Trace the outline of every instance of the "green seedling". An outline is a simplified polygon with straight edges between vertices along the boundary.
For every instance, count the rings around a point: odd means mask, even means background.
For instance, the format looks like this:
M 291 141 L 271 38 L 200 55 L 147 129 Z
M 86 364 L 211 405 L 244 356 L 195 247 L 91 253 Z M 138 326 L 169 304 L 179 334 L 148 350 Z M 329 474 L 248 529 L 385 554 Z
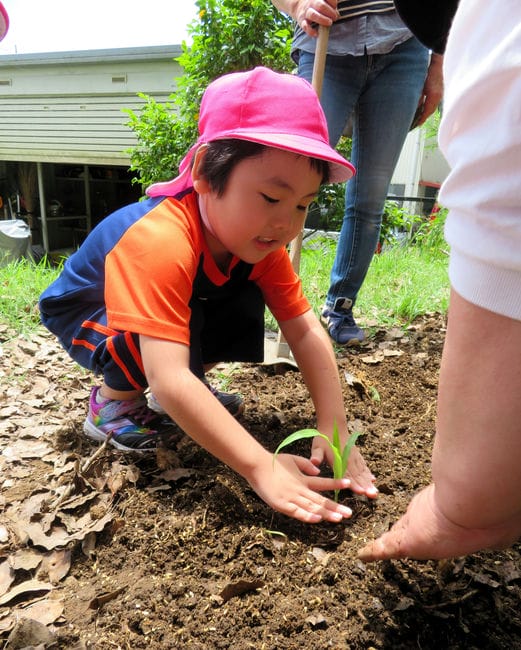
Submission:
M 297 441 L 309 438 L 320 437 L 327 441 L 333 453 L 333 474 L 335 479 L 339 479 L 344 477 L 346 471 L 351 450 L 362 432 L 353 432 L 342 449 L 337 425 L 335 422 L 333 430 L 333 439 L 332 441 L 325 435 L 314 429 L 305 429 L 299 430 L 288 436 L 281 442 L 274 453 L 274 461 L 283 448 Z M 338 503 L 339 490 L 335 490 L 334 495 L 334 500 Z

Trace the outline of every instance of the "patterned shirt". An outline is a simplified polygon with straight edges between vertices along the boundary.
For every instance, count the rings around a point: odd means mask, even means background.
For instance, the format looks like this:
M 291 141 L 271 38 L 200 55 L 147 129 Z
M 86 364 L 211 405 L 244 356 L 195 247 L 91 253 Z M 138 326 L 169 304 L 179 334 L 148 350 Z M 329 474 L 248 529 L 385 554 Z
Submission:
M 410 39 L 412 35 L 396 11 L 393 2 L 389 0 L 372 1 L 354 0 L 341 0 L 338 4 L 338 9 L 341 17 L 333 23 L 329 34 L 327 51 L 329 55 L 338 56 L 352 55 L 357 56 L 380 54 L 387 54 L 397 46 Z M 298 61 L 298 51 L 315 52 L 317 39 L 306 34 L 297 24 L 291 49 L 294 60 Z
M 340 0 L 337 6 L 340 16 L 338 22 L 352 19 L 353 18 L 359 16 L 376 13 L 383 13 L 395 11 L 394 3 L 393 0 Z

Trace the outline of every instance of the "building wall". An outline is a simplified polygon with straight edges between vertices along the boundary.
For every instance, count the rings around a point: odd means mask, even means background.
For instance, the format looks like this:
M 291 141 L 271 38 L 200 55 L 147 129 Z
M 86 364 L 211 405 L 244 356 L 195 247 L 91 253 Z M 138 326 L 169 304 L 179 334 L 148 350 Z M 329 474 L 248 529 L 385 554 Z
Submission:
M 126 125 L 128 116 L 123 109 L 139 110 L 145 103 L 137 94 L 143 92 L 164 103 L 175 90 L 175 78 L 181 76 L 182 68 L 172 59 L 180 54 L 179 46 L 161 47 L 81 52 L 0 56 L 0 160 L 11 161 L 60 162 L 67 163 L 121 165 L 130 162 L 126 149 L 136 144 L 135 136 Z
M 143 93 L 162 103 L 167 102 L 176 88 L 175 79 L 182 75 L 182 69 L 174 60 L 181 52 L 181 47 L 173 46 L 0 56 L 0 192 L 5 206 L 0 217 L 21 217 L 31 225 L 33 243 L 47 252 L 65 247 L 75 247 L 96 223 L 114 209 L 135 199 L 139 188 L 132 184 L 128 169 L 130 158 L 127 150 L 136 144 L 135 136 L 127 125 L 128 116 L 123 109 L 131 109 L 136 112 L 146 103 L 137 93 Z M 20 182 L 21 163 L 33 163 L 38 175 L 30 190 L 23 188 Z M 32 212 L 28 208 L 27 193 L 38 195 Z M 56 202 L 61 206 L 55 215 Z
M 403 187 L 403 196 L 423 196 L 421 188 L 439 186 L 447 176 L 449 169 L 448 165 L 437 146 L 435 141 L 426 141 L 424 129 L 415 129 L 408 134 L 392 178 L 391 185 Z

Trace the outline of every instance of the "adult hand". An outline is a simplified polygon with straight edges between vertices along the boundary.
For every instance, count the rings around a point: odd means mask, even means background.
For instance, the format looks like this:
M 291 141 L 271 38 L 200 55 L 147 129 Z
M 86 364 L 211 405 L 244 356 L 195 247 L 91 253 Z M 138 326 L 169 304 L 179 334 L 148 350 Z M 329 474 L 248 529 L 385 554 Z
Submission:
M 432 54 L 431 61 L 418 106 L 418 110 L 413 123 L 412 128 L 422 125 L 437 108 L 443 97 L 443 55 Z
M 280 10 L 290 15 L 307 34 L 313 37 L 318 37 L 318 31 L 317 25 L 323 25 L 329 27 L 339 16 L 337 8 L 337 0 L 296 0 L 292 2 L 291 0 L 272 0 L 274 5 Z
M 411 501 L 405 514 L 394 524 L 390 530 L 377 539 L 369 543 L 359 551 L 358 556 L 363 562 L 371 562 L 380 560 L 409 558 L 414 559 L 439 559 L 456 557 L 466 555 L 482 549 L 499 549 L 508 547 L 519 537 L 520 525 L 518 517 L 496 525 L 480 528 L 468 528 L 457 524 L 449 520 L 439 507 L 434 484 L 431 484 L 418 493 Z
M 262 499 L 276 511 L 306 523 L 317 523 L 323 520 L 335 523 L 351 516 L 353 512 L 347 507 L 319 494 L 319 492 L 328 490 L 344 489 L 350 486 L 350 481 L 346 478 L 336 480 L 319 476 L 319 469 L 309 460 L 299 456 L 287 454 L 279 454 L 274 462 L 270 459 L 269 464 L 259 464 L 255 469 L 252 476 L 248 477 L 251 486 Z

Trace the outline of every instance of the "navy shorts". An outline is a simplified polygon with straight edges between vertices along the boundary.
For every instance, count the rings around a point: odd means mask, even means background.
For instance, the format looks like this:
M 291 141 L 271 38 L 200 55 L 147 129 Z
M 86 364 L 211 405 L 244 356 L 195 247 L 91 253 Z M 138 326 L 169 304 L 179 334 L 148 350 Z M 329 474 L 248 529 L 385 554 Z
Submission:
M 66 300 L 43 300 L 39 303 L 43 324 L 56 335 L 73 360 L 83 367 L 103 376 L 105 383 L 114 390 L 143 390 L 149 385 L 144 373 L 138 333 L 119 331 L 108 327 L 105 308 L 87 312 L 84 305 L 80 308 L 72 303 L 68 305 Z M 192 313 L 190 323 L 190 369 L 199 377 L 204 377 L 204 365 L 220 362 L 262 362 L 264 353 L 264 315 L 265 305 L 260 289 L 251 281 L 231 292 L 226 292 L 204 298 L 193 298 L 190 304 Z

